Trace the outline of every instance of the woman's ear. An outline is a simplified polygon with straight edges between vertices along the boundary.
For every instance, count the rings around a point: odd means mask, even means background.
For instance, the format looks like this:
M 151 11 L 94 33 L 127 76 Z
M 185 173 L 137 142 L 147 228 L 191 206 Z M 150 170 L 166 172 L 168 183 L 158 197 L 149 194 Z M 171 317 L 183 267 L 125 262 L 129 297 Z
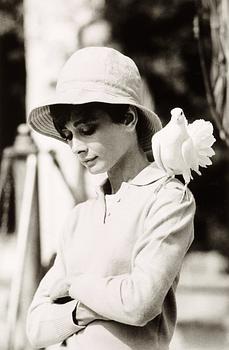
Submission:
M 136 107 L 132 106 L 129 106 L 128 110 L 125 116 L 124 123 L 126 125 L 132 129 L 135 129 L 138 119 L 138 115 Z

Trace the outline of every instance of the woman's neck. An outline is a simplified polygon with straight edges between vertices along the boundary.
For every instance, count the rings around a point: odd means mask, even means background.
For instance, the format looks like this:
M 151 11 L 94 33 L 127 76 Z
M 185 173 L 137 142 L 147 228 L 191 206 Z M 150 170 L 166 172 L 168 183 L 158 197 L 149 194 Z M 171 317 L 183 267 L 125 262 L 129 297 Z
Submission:
M 109 170 L 108 175 L 111 187 L 111 190 L 113 194 L 117 192 L 121 186 L 122 182 L 127 182 L 131 180 L 141 171 L 148 165 L 149 165 L 149 161 L 148 161 L 146 156 L 142 151 L 137 148 L 133 150 L 124 156 L 113 168 Z

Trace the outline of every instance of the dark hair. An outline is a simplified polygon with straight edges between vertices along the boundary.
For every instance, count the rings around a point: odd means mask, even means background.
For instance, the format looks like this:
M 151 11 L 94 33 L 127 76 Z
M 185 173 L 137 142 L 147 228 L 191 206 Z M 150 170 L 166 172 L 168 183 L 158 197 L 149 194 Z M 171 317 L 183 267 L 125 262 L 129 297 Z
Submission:
M 65 138 L 62 132 L 66 124 L 70 119 L 71 113 L 73 112 L 77 114 L 79 113 L 85 120 L 85 121 L 93 119 L 93 115 L 92 111 L 99 109 L 107 113 L 110 117 L 113 123 L 123 123 L 125 120 L 126 114 L 128 110 L 129 106 L 128 104 L 113 104 L 98 102 L 91 102 L 80 105 L 68 104 L 59 104 L 50 106 L 50 113 L 52 117 L 54 126 L 61 136 L 61 137 Z M 145 119 L 143 113 L 137 108 L 136 108 L 138 115 L 138 122 L 136 126 L 136 131 L 138 139 L 143 134 L 144 130 L 144 126 L 143 124 Z

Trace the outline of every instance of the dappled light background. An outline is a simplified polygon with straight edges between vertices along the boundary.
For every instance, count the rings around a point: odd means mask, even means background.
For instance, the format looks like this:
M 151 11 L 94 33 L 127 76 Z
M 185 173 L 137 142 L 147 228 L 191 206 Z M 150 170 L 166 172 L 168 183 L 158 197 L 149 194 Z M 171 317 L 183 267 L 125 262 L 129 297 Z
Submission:
M 30 135 L 25 125 L 18 128 L 26 119 L 30 109 L 47 100 L 53 94 L 58 74 L 66 59 L 77 49 L 87 46 L 110 46 L 118 49 L 135 60 L 143 77 L 142 95 L 145 105 L 155 110 L 165 126 L 170 118 L 170 110 L 175 107 L 182 107 L 189 122 L 202 118 L 213 123 L 216 142 L 214 146 L 215 153 L 212 166 L 202 171 L 202 176 L 195 176 L 189 186 L 195 196 L 197 208 L 195 220 L 195 240 L 184 262 L 177 294 L 178 310 L 178 324 L 170 350 L 226 350 L 229 346 L 229 173 L 229 94 L 228 78 L 229 36 L 229 3 L 223 0 L 202 1 L 184 0 L 160 1 L 138 0 L 48 0 L 44 1 L 28 0 L 1 0 L 0 5 L 0 154 L 1 162 L 0 185 L 0 334 L 7 334 L 0 338 L 0 350 L 31 349 L 25 337 L 24 326 L 26 309 L 38 282 L 52 262 L 56 252 L 58 237 L 63 227 L 66 215 L 73 205 L 95 195 L 95 188 L 106 174 L 92 177 L 82 169 L 67 147 L 45 137 L 34 134 Z M 21 222 L 25 186 L 31 186 L 26 202 L 25 219 L 29 216 L 28 230 L 24 232 Z M 31 209 L 28 205 L 31 191 Z M 33 157 L 27 161 L 31 153 Z

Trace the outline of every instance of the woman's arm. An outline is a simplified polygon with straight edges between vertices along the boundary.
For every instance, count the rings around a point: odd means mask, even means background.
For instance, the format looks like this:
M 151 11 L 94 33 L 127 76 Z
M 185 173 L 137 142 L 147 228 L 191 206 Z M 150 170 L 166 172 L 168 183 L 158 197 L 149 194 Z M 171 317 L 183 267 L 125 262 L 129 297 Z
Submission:
M 66 271 L 64 255 L 64 246 L 66 238 L 73 232 L 78 215 L 77 211 L 79 206 L 76 206 L 71 212 L 66 221 L 65 229 L 60 237 L 59 245 L 57 255 L 53 266 L 47 273 L 42 280 L 35 294 L 28 312 L 27 321 L 27 336 L 34 348 L 39 348 L 44 347 L 61 342 L 73 334 L 76 333 L 85 328 L 87 324 L 97 319 L 105 319 L 104 317 L 99 315 L 92 310 L 76 300 L 70 300 L 70 298 L 65 298 L 68 294 L 68 281 L 66 278 Z
M 185 199 L 181 202 L 183 186 L 172 183 L 169 183 L 159 191 L 157 200 L 153 203 L 145 222 L 145 228 L 143 233 L 136 243 L 133 255 L 132 273 L 116 276 L 102 277 L 93 275 L 85 274 L 74 277 L 74 281 L 69 290 L 69 294 L 96 312 L 108 318 L 119 322 L 137 326 L 142 326 L 160 314 L 165 297 L 179 272 L 185 255 L 193 239 L 193 220 L 195 209 L 195 203 L 193 197 L 189 191 Z
M 57 256 L 54 265 L 47 273 L 42 280 L 35 294 L 28 312 L 27 321 L 27 335 L 33 347 L 37 348 L 41 348 L 61 342 L 73 334 L 84 328 L 84 327 L 75 324 L 73 320 L 73 313 L 77 303 L 76 299 L 62 304 L 56 303 L 50 299 L 50 290 L 54 282 L 61 277 L 65 278 L 62 264 L 58 255 Z

